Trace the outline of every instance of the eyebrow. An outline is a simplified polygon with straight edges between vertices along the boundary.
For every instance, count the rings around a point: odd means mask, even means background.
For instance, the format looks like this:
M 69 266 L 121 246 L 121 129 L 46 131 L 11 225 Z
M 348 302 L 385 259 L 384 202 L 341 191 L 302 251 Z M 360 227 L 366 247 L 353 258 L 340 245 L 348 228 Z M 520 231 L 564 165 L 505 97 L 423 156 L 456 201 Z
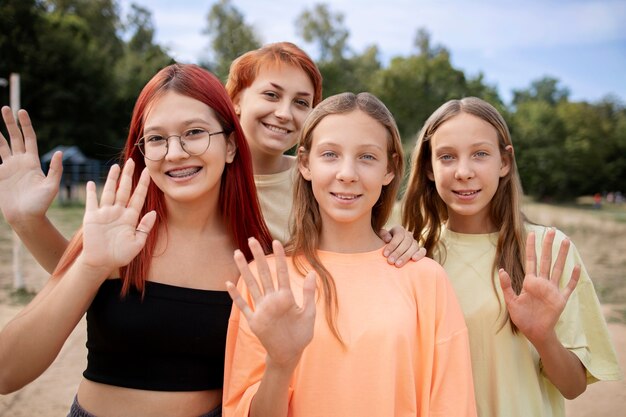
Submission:
M 211 126 L 213 125 L 208 121 L 204 119 L 200 118 L 191 118 L 193 119 L 188 119 L 181 122 L 179 123 L 184 126 L 188 126 L 199 123 Z M 152 126 L 144 126 L 144 132 L 148 131 L 157 130 L 163 130 L 163 128 L 159 125 L 156 125 Z
M 273 82 L 269 82 L 270 85 L 277 89 L 281 91 L 284 91 L 284 88 L 278 84 L 277 84 Z M 312 95 L 311 93 L 304 91 L 300 92 L 296 92 L 296 95 L 301 96 L 307 96 L 307 97 Z

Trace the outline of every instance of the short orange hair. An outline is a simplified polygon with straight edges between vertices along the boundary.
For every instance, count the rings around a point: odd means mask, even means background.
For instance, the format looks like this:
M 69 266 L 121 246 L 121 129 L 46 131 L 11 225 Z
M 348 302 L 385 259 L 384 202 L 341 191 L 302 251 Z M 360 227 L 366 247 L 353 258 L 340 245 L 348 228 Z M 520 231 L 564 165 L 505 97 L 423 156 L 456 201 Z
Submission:
M 289 42 L 270 43 L 258 49 L 247 52 L 232 62 L 229 73 L 226 85 L 227 93 L 233 101 L 242 91 L 253 83 L 261 68 L 276 65 L 287 64 L 300 69 L 305 72 L 310 79 L 314 88 L 314 92 L 312 104 L 314 108 L 322 99 L 322 77 L 320 72 L 316 65 L 308 55 L 304 51 L 294 44 Z

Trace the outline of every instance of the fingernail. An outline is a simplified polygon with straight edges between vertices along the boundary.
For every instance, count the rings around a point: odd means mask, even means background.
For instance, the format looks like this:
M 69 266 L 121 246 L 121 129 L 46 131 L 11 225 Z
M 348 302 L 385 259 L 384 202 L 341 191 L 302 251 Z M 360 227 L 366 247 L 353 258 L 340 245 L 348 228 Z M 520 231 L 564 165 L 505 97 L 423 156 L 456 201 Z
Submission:
M 384 250 L 384 256 L 387 257 L 388 257 L 390 252 L 388 250 Z
M 389 260 L 390 263 L 395 263 L 395 259 L 394 257 L 390 257 Z

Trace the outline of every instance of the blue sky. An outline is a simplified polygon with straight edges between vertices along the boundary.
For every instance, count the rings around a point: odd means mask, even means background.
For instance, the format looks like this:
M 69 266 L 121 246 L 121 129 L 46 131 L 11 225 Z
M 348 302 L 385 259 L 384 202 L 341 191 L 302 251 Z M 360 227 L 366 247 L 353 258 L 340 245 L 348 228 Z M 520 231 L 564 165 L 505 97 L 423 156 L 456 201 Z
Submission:
M 454 66 L 470 76 L 483 72 L 486 82 L 497 87 L 501 97 L 509 103 L 512 89 L 527 89 L 533 80 L 546 76 L 557 78 L 570 92 L 570 100 L 596 101 L 611 93 L 626 104 L 626 0 L 476 0 L 472 1 L 450 0 L 326 0 L 332 12 L 345 14 L 344 22 L 350 33 L 348 44 L 357 54 L 373 43 L 379 47 L 383 63 L 395 56 L 405 56 L 413 52 L 413 39 L 418 28 L 424 28 L 430 33 L 432 42 L 448 48 Z M 206 17 L 214 1 L 184 0 L 133 0 L 151 11 L 157 31 L 157 41 L 168 48 L 171 55 L 181 62 L 197 62 L 208 53 L 209 38 L 201 32 L 206 26 Z M 306 43 L 297 36 L 295 21 L 299 13 L 321 1 L 263 0 L 233 0 L 233 4 L 241 11 L 247 24 L 252 25 L 264 43 L 286 40 L 296 43 L 317 59 L 317 53 L 314 46 Z M 131 0 L 121 0 L 122 10 L 126 10 Z

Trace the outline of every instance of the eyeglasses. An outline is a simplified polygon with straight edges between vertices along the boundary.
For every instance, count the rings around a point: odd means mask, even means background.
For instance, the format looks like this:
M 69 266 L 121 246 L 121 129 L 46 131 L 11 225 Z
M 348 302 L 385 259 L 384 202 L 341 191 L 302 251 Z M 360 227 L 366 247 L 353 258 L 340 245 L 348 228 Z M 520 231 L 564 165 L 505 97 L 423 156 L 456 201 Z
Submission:
M 141 137 L 135 144 L 146 159 L 153 161 L 159 161 L 165 158 L 169 149 L 169 139 L 173 137 L 177 137 L 182 148 L 186 153 L 193 156 L 203 154 L 209 148 L 210 144 L 211 136 L 226 133 L 223 131 L 213 132 L 209 132 L 205 129 L 201 128 L 191 128 L 178 135 L 171 135 L 167 137 L 157 134 L 152 134 Z

